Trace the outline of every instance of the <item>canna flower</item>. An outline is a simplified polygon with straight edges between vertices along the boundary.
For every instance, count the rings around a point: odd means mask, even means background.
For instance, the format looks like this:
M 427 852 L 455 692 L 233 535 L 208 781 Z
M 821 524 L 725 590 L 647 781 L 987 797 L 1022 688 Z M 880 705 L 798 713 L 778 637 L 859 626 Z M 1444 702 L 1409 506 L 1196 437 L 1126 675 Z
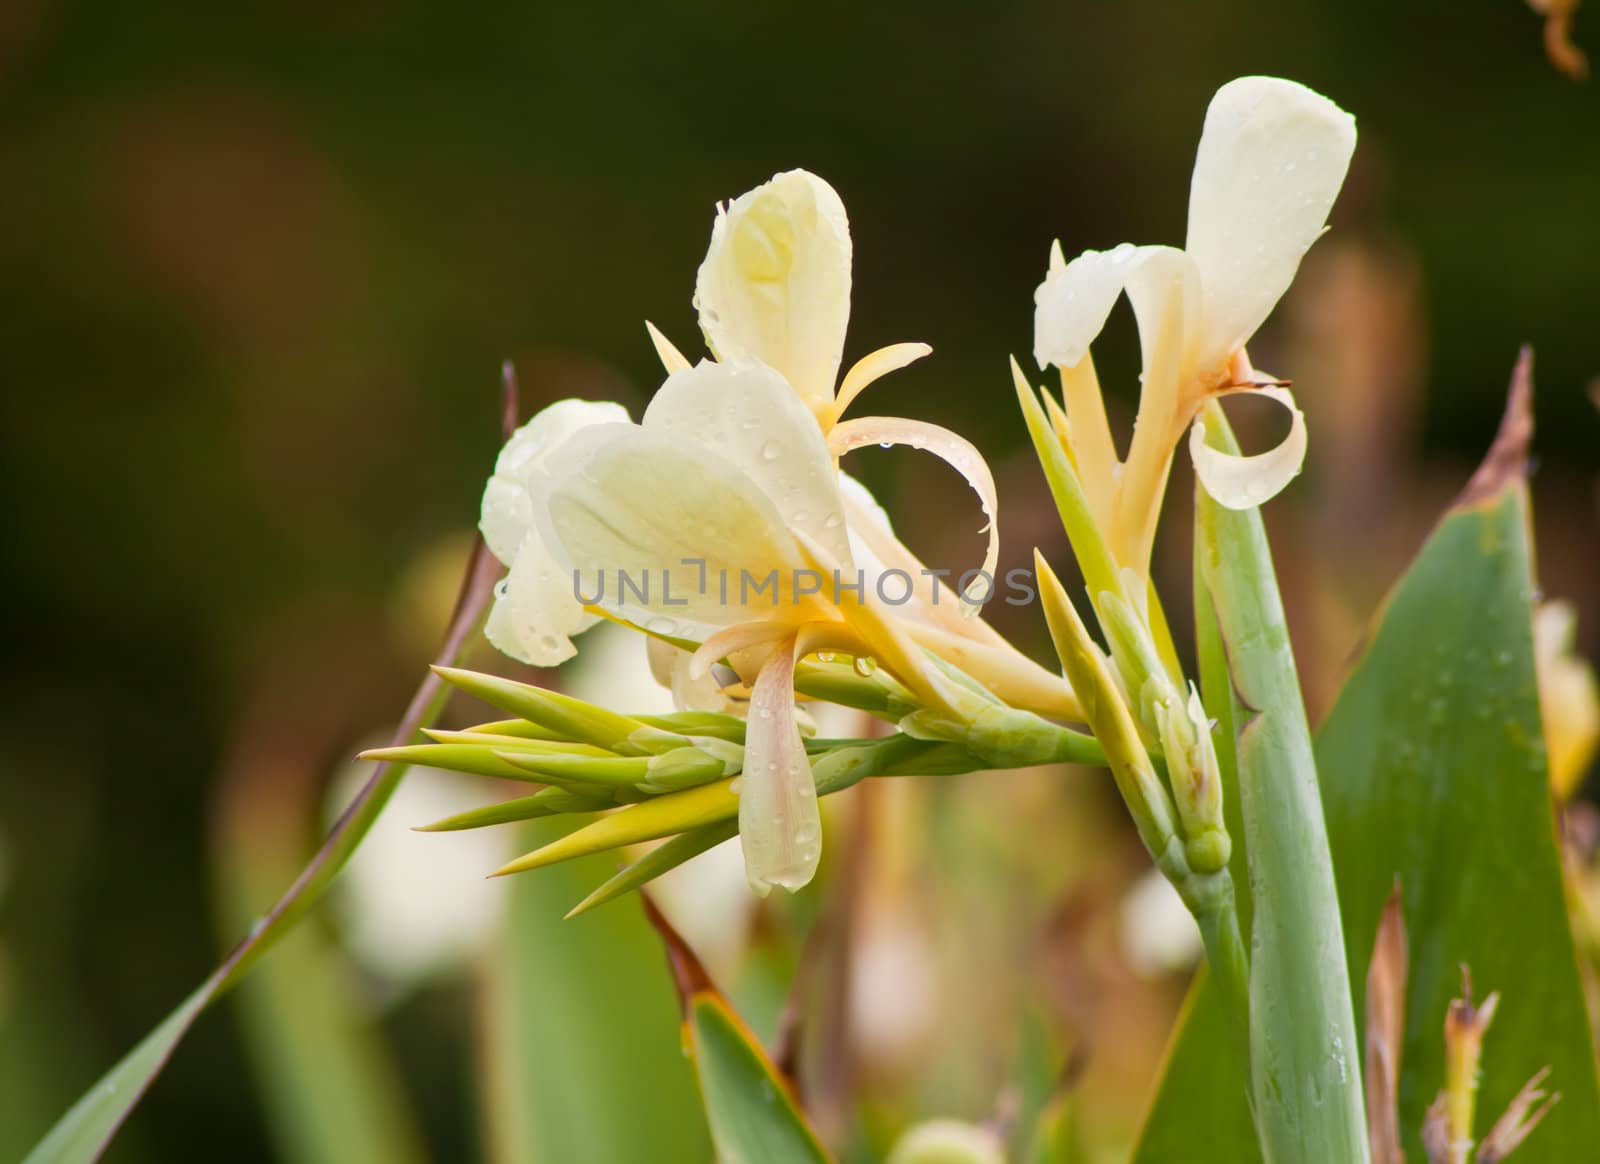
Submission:
M 726 660 L 748 691 L 748 721 L 738 815 L 748 878 L 756 892 L 808 883 L 820 856 L 820 815 L 795 703 L 795 668 L 807 655 L 836 652 L 874 661 L 912 694 L 922 718 L 905 729 L 1016 738 L 1015 712 L 979 697 L 946 674 L 935 656 L 1015 707 L 1069 719 L 1080 710 L 1066 681 L 1030 662 L 952 596 L 899 541 L 866 489 L 839 471 L 838 457 L 866 443 L 904 443 L 933 450 L 965 474 L 992 520 L 984 572 L 991 581 L 996 558 L 993 478 L 975 447 L 947 429 L 898 418 L 839 419 L 844 409 L 871 381 L 928 353 L 926 345 L 901 344 L 875 352 L 854 366 L 835 390 L 849 308 L 850 242 L 844 211 L 831 186 L 797 170 L 780 176 L 719 211 L 694 300 L 715 359 L 692 365 L 652 326 L 650 332 L 669 374 L 636 425 L 619 406 L 564 400 L 536 416 L 507 443 L 485 492 L 481 524 L 489 548 L 510 568 L 486 629 L 497 646 L 523 661 L 548 666 L 573 654 L 572 637 L 603 616 L 638 627 L 654 638 L 653 663 L 682 706 L 721 710 L 728 702 L 711 669 Z M 887 605 L 876 584 L 889 571 L 901 571 L 913 589 L 907 603 Z
M 910 600 L 894 609 L 904 630 L 918 645 L 941 656 L 1008 702 L 1046 714 L 1071 717 L 1078 707 L 1063 680 L 1031 663 L 974 613 L 993 591 L 998 554 L 998 499 L 993 477 L 981 453 L 964 437 L 938 425 L 900 417 L 841 418 L 864 390 L 879 379 L 930 354 L 926 343 L 898 343 L 870 352 L 839 377 L 850 309 L 852 246 L 847 215 L 839 196 L 826 181 L 802 169 L 781 174 L 718 209 L 706 257 L 698 270 L 694 303 L 708 348 L 720 364 L 756 364 L 772 370 L 787 383 L 825 437 L 832 460 L 867 445 L 905 445 L 934 453 L 958 471 L 976 492 L 987 521 L 985 557 L 959 598 L 894 535 L 889 519 L 865 487 L 845 473 L 838 474 L 844 524 L 854 564 L 871 586 L 888 570 L 912 580 Z M 687 675 L 687 660 L 655 647 L 652 660 L 685 707 L 721 708 L 721 695 L 704 681 Z M 668 374 L 689 368 L 689 360 L 654 326 L 646 326 Z
M 1052 364 L 1060 368 L 1066 417 L 1057 416 L 1095 518 L 1120 567 L 1146 574 L 1161 500 L 1175 447 L 1187 428 L 1198 482 L 1220 503 L 1231 508 L 1253 508 L 1276 494 L 1299 472 L 1306 450 L 1306 426 L 1287 384 L 1253 371 L 1245 346 L 1288 288 L 1304 255 L 1321 234 L 1348 167 L 1356 139 L 1354 119 L 1327 99 L 1294 82 L 1251 76 L 1223 85 L 1208 109 L 1193 171 L 1186 247 L 1120 245 L 1108 251 L 1086 251 L 1068 264 L 1055 244 L 1046 279 L 1036 292 L 1035 355 L 1041 367 Z M 1136 423 L 1125 461 L 1119 461 L 1110 435 L 1090 350 L 1116 301 L 1125 292 L 1136 315 L 1143 358 L 1142 388 Z M 1211 400 L 1235 392 L 1252 392 L 1282 404 L 1291 413 L 1292 431 L 1275 449 L 1253 456 L 1232 456 L 1206 446 L 1201 409 Z

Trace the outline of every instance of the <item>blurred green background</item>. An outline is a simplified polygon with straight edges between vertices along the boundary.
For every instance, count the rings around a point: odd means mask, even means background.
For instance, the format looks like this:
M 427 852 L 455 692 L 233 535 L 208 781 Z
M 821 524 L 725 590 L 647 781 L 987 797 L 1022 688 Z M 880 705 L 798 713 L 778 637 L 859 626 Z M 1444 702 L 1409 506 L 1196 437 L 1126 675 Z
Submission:
M 700 350 L 689 297 L 716 203 L 798 164 L 830 179 L 849 206 L 857 254 L 849 360 L 894 340 L 931 341 L 936 356 L 874 389 L 873 412 L 919 416 L 967 433 L 996 465 L 1008 561 L 1059 544 L 1013 403 L 1004 357 L 1031 349 L 1032 295 L 1056 236 L 1069 254 L 1126 240 L 1181 242 L 1190 165 L 1206 100 L 1229 77 L 1267 71 L 1309 83 L 1356 113 L 1363 139 L 1330 236 L 1256 346 L 1256 364 L 1294 378 L 1313 433 L 1308 474 L 1271 512 L 1315 711 L 1383 588 L 1491 437 L 1517 345 L 1538 350 L 1536 509 L 1545 591 L 1575 600 L 1588 657 L 1600 642 L 1595 381 L 1600 374 L 1600 91 L 1558 75 L 1542 55 L 1539 20 L 1516 0 L 1445 6 L 1298 2 L 720 5 L 95 5 L 6 0 L 0 15 L 0 325 L 6 400 L 0 432 L 6 668 L 0 711 L 0 1158 L 24 1150 L 79 1091 L 196 983 L 243 924 L 216 925 L 213 856 L 230 836 L 228 784 L 260 772 L 245 820 L 268 830 L 276 805 L 297 845 L 312 843 L 326 774 L 394 719 L 421 674 L 497 442 L 496 368 L 517 361 L 526 412 L 565 394 L 643 402 L 659 376 L 641 321 L 649 317 L 692 356 Z M 116 1159 L 278 1159 L 232 1014 L 205 1018 L 113 1152 Z M 471 1160 L 483 1149 L 472 1048 L 474 978 L 459 967 L 376 1004 L 434 1155 Z M 953 474 L 909 455 L 869 452 L 859 459 L 914 547 L 961 562 L 978 553 L 976 509 Z M 1118 319 L 1101 375 L 1127 407 L 1134 391 L 1132 325 Z M 994 855 L 1006 805 L 965 840 L 914 828 L 902 843 Z M 1163 560 L 1174 594 L 1184 589 L 1184 497 L 1177 490 Z M 944 1094 L 978 1095 L 1004 1081 L 1003 1063 Z M 1577 40 L 1600 51 L 1600 9 L 1579 13 Z M 1131 1067 L 1120 1087 L 1136 1114 L 1148 1076 Z M 1030 644 L 1041 632 L 1030 610 L 1003 623 Z M 948 794 L 981 802 L 981 776 Z

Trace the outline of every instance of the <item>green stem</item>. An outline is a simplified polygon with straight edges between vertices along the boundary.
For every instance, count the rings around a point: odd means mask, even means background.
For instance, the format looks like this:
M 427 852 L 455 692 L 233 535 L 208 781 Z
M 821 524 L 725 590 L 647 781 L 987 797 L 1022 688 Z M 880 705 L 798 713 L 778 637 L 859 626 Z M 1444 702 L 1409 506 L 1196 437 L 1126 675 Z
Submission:
M 1252 1100 L 1266 1164 L 1368 1164 L 1369 1152 L 1364 1123 L 1360 1060 L 1334 875 L 1307 721 L 1263 522 L 1258 512 L 1225 510 L 1201 491 L 1197 499 L 1196 556 L 1210 594 L 1240 715 L 1236 727 L 1239 804 L 1252 893 L 1248 993 Z M 1214 447 L 1238 452 L 1219 408 L 1212 404 L 1203 419 Z

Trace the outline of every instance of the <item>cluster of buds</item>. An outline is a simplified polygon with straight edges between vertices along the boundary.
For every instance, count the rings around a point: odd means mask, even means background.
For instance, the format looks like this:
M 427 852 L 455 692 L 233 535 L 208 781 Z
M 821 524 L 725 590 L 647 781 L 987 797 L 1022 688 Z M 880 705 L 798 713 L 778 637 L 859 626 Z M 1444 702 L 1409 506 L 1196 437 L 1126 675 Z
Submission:
M 553 816 L 590 816 L 572 832 L 503 866 L 496 874 L 510 874 L 664 838 L 670 839 L 630 864 L 571 911 L 575 915 L 633 889 L 738 833 L 740 788 L 747 762 L 747 719 L 725 712 L 685 710 L 663 715 L 624 715 L 564 694 L 488 674 L 450 668 L 436 669 L 449 684 L 512 716 L 460 730 L 427 730 L 430 742 L 368 751 L 363 757 L 540 785 L 535 792 L 421 826 L 423 831 L 456 831 Z M 941 721 L 881 670 L 863 674 L 852 663 L 833 660 L 802 663 L 796 670 L 798 690 L 912 729 L 874 738 L 819 739 L 807 723 L 803 746 L 817 796 L 838 792 L 872 776 L 949 775 L 1002 766 L 1008 761 L 1103 763 L 1103 753 L 1093 738 L 1014 709 L 986 717 L 981 710 L 962 730 L 934 731 Z

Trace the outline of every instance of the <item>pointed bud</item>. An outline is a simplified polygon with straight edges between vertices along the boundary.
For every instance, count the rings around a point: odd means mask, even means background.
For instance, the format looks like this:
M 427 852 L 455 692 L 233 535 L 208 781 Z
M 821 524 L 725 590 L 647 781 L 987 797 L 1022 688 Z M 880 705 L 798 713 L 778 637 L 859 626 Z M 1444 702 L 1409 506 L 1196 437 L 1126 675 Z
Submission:
M 1082 703 L 1089 726 L 1105 751 L 1108 763 L 1148 850 L 1159 862 L 1165 859 L 1170 847 L 1178 841 L 1171 803 L 1141 740 L 1139 730 L 1112 672 L 1111 664 L 1088 633 L 1061 584 L 1041 554 L 1034 552 L 1041 599 L 1052 638 L 1068 679 Z
M 558 738 L 582 741 L 615 751 L 639 754 L 647 750 L 628 742 L 637 732 L 647 737 L 652 730 L 640 721 L 556 692 L 496 676 L 449 667 L 436 666 L 432 669 L 450 684 L 492 705 L 522 717 L 555 733 Z
M 1231 843 L 1223 813 L 1221 773 L 1211 733 L 1211 726 L 1198 694 L 1191 683 L 1189 700 L 1181 701 L 1174 696 L 1156 704 L 1171 788 L 1185 835 L 1185 849 L 1191 869 L 1199 873 L 1215 873 L 1226 867 L 1231 853 Z

